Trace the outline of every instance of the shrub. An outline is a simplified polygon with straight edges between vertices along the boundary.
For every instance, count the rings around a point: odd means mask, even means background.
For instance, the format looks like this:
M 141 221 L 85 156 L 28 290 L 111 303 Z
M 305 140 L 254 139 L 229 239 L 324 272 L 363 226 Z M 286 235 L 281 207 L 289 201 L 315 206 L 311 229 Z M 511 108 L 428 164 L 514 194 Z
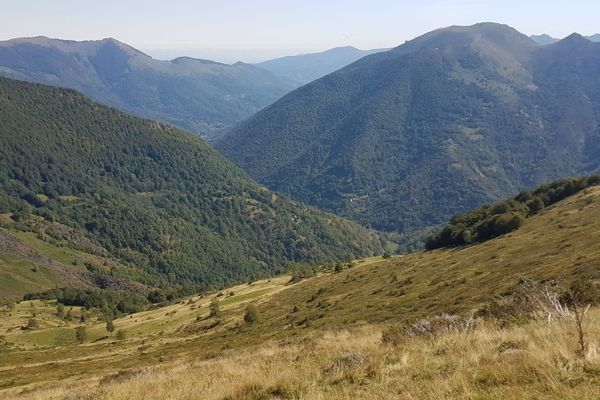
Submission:
M 212 317 L 218 317 L 221 315 L 220 306 L 219 300 L 216 298 L 212 298 L 209 307 L 209 316 Z
M 106 331 L 110 333 L 111 333 L 115 330 L 115 326 L 113 322 L 114 321 L 108 321 L 106 324 Z
M 244 316 L 244 321 L 248 324 L 252 324 L 258 321 L 259 319 L 259 314 L 258 310 L 256 306 L 252 304 L 251 304 L 246 307 L 246 310 Z
M 30 330 L 38 329 L 40 325 L 38 320 L 34 318 L 30 318 L 28 321 L 27 327 L 26 328 Z
M 116 334 L 116 338 L 119 340 L 124 340 L 126 337 L 126 333 L 123 329 L 119 329 Z
M 578 338 L 578 354 L 582 356 L 585 354 L 586 342 L 584 324 L 590 306 L 600 303 L 600 292 L 595 284 L 587 280 L 580 280 L 575 282 L 574 282 L 562 297 L 564 302 L 573 309 Z
M 83 343 L 87 338 L 87 332 L 85 327 L 81 326 L 80 326 L 75 329 L 75 336 L 77 340 L 79 343 Z

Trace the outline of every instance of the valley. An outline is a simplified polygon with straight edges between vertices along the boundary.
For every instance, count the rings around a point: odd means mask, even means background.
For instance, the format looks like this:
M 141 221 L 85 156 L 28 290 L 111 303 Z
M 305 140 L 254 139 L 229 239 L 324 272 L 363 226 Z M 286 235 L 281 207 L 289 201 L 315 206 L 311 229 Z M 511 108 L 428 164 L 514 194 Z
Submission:
M 26 398 L 68 398 L 66 386 L 77 385 L 77 395 L 111 399 L 125 398 L 132 393 L 145 393 L 150 398 L 162 398 L 167 390 L 181 398 L 194 398 L 198 390 L 206 390 L 206 398 L 224 399 L 331 396 L 366 398 L 375 391 L 383 398 L 448 395 L 464 398 L 477 395 L 521 398 L 543 393 L 550 398 L 571 398 L 598 389 L 597 312 L 594 308 L 587 322 L 589 353 L 582 359 L 576 358 L 572 320 L 549 322 L 535 319 L 498 328 L 494 319 L 481 319 L 473 330 L 460 330 L 423 338 L 407 336 L 398 348 L 380 342 L 387 328 L 446 315 L 471 316 L 494 299 L 509 298 L 524 279 L 539 282 L 559 281 L 564 284 L 579 279 L 599 281 L 600 187 L 591 187 L 550 207 L 525 222 L 517 231 L 481 244 L 382 259 L 357 260 L 342 267 L 341 272 L 325 271 L 292 284 L 290 275 L 248 283 L 202 296 L 187 297 L 170 305 L 113 320 L 116 329 L 124 332 L 122 340 L 105 330 L 105 323 L 92 316 L 84 324 L 58 319 L 54 302 L 24 301 L 3 310 L 4 357 L 0 363 L 0 384 L 6 397 L 20 393 Z M 22 329 L 34 309 L 41 326 L 30 331 Z M 88 332 L 83 344 L 77 344 L 74 329 L 82 324 Z M 249 303 L 256 306 L 256 320 L 244 322 Z M 211 299 L 219 300 L 219 316 L 210 316 Z M 421 387 L 420 379 L 434 379 L 441 384 Z M 506 367 L 517 356 L 522 367 Z M 469 354 L 465 360 L 458 363 L 459 354 Z M 339 393 L 336 384 L 343 384 L 344 390 Z M 261 367 L 251 367 L 259 358 Z M 76 317 L 81 310 L 73 307 Z
M 596 27 L 600 6 L 589 1 L 562 7 L 536 0 L 515 5 L 510 2 L 314 2 L 94 2 L 58 0 L 33 4 L 14 2 L 4 5 L 0 36 L 0 400 L 600 400 L 600 39 Z M 224 57 L 245 60 L 228 64 L 201 58 Z

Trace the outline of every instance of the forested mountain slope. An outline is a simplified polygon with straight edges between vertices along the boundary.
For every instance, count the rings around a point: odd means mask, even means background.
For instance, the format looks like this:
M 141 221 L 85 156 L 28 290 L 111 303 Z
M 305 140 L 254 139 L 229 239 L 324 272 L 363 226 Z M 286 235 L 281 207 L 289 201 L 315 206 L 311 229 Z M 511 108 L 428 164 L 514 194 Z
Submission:
M 86 252 L 108 257 L 138 270 L 139 274 L 129 274 L 149 285 L 187 285 L 200 289 L 280 272 L 288 263 L 312 263 L 333 261 L 382 252 L 378 235 L 353 223 L 279 196 L 252 181 L 247 175 L 198 138 L 160 123 L 129 116 L 113 109 L 100 105 L 73 91 L 0 78 L 0 212 L 3 224 L 9 228 L 37 232 L 40 238 L 50 237 Z
M 431 32 L 387 52 L 371 55 L 325 77 L 296 90 L 231 130 L 216 145 L 220 151 L 269 188 L 289 194 L 297 199 L 382 230 L 408 231 L 442 223 L 455 214 L 515 194 L 519 191 L 560 177 L 586 174 L 600 170 L 600 45 L 575 34 L 553 45 L 540 46 L 526 36 L 507 26 L 486 23 L 467 27 L 452 27 Z
M 257 67 L 241 63 L 230 65 L 184 57 L 169 61 L 156 60 L 125 44 L 112 39 L 81 42 L 35 37 L 17 39 L 0 42 L 0 75 L 12 78 L 77 89 L 97 101 L 114 106 L 134 114 L 164 121 L 205 136 L 240 121 L 273 102 L 293 88 L 294 84 Z

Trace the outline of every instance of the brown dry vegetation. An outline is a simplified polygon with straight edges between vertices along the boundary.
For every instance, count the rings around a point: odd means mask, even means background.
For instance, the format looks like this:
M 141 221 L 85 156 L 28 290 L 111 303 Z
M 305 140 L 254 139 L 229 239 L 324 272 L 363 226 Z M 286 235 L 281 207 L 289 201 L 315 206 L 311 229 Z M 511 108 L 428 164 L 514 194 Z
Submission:
M 22 395 L 26 399 L 175 399 L 240 400 L 277 399 L 592 399 L 600 397 L 600 355 L 598 348 L 600 333 L 600 313 L 597 309 L 591 315 L 586 328 L 593 339 L 584 358 L 576 356 L 572 321 L 539 322 L 503 330 L 487 324 L 472 331 L 445 334 L 427 338 L 410 338 L 400 346 L 391 346 L 381 343 L 381 327 L 371 325 L 345 330 L 324 332 L 302 340 L 269 342 L 253 348 L 225 352 L 208 360 L 180 361 L 145 369 L 134 369 L 76 382 L 68 381 L 40 391 Z
M 0 397 L 35 399 L 233 399 L 510 399 L 600 399 L 600 361 L 597 355 L 600 337 L 600 310 L 591 310 L 585 326 L 588 341 L 584 357 L 577 355 L 577 337 L 573 320 L 535 321 L 500 329 L 496 323 L 482 322 L 474 329 L 416 338 L 408 336 L 396 341 L 382 343 L 382 330 L 409 322 L 446 313 L 468 316 L 493 299 L 506 299 L 523 277 L 537 281 L 586 279 L 598 282 L 600 271 L 600 188 L 591 188 L 529 219 L 520 230 L 477 246 L 357 262 L 340 272 L 325 273 L 291 285 L 287 276 L 232 288 L 219 296 L 222 317 L 208 318 L 211 296 L 194 297 L 166 307 L 115 320 L 116 329 L 124 329 L 128 338 L 119 340 L 104 330 L 104 324 L 93 318 L 87 323 L 88 341 L 78 346 L 73 339 L 59 346 L 49 338 L 71 333 L 77 324 L 65 324 L 52 315 L 53 305 L 36 304 L 42 328 L 34 332 L 15 329 L 27 322 L 29 305 L 24 303 L 3 311 L 1 333 L 8 344 L 0 347 Z M 259 320 L 249 325 L 242 320 L 248 302 L 256 303 Z

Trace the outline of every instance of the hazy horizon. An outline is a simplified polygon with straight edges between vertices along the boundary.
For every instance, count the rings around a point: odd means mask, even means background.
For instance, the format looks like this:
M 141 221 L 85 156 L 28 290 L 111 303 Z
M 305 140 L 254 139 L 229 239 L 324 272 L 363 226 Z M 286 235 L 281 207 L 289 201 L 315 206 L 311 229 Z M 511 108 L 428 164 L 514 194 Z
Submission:
M 351 46 L 363 49 L 390 48 L 434 29 L 452 25 L 470 25 L 480 22 L 496 22 L 509 25 L 528 35 L 545 33 L 560 38 L 575 32 L 585 35 L 591 35 L 600 31 L 595 16 L 600 13 L 600 3 L 585 0 L 565 8 L 564 2 L 535 0 L 526 3 L 509 0 L 499 4 L 489 0 L 453 0 L 401 1 L 375 0 L 367 4 L 358 0 L 318 2 L 311 0 L 296 4 L 285 4 L 272 0 L 256 0 L 251 3 L 238 0 L 231 0 L 225 4 L 199 0 L 191 4 L 183 0 L 163 1 L 130 0 L 126 3 L 113 0 L 98 2 L 63 0 L 44 2 L 37 0 L 24 0 L 3 6 L 4 20 L 0 30 L 0 41 L 17 37 L 42 35 L 55 38 L 77 40 L 91 40 L 112 37 L 129 44 L 157 58 L 168 59 L 184 55 L 231 63 L 236 61 L 257 62 L 276 57 L 321 51 L 336 47 Z

